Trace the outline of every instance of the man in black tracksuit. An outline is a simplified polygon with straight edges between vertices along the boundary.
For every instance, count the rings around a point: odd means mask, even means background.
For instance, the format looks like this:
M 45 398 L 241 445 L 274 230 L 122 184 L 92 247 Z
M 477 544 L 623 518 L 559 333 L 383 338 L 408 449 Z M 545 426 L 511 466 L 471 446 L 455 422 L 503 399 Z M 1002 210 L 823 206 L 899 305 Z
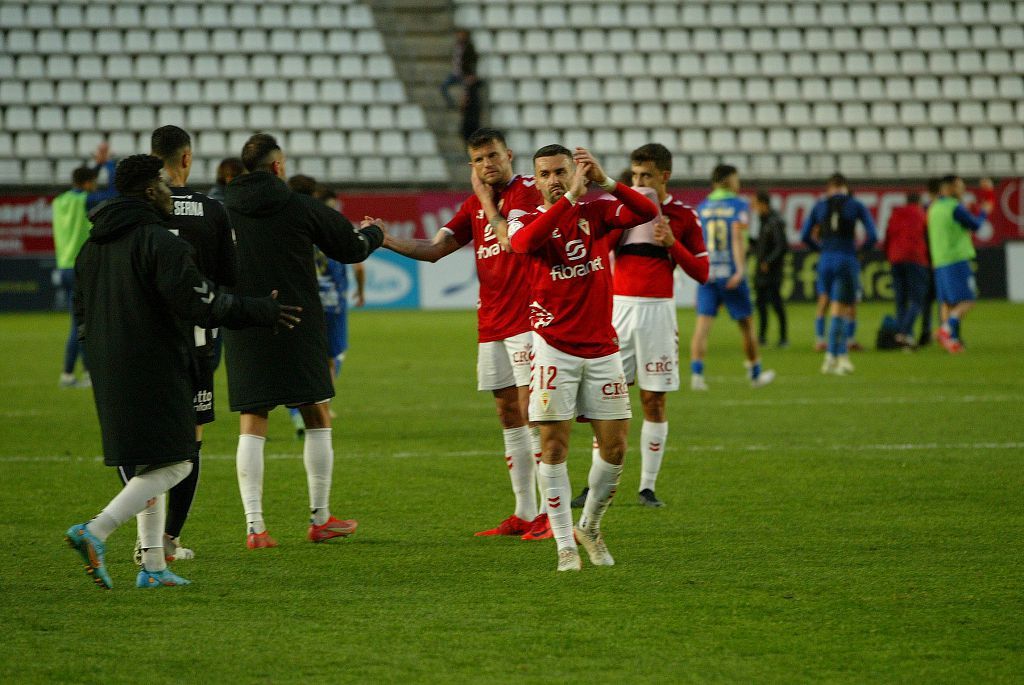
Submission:
M 226 294 L 199 273 L 191 257 L 192 247 L 171 233 L 164 222 L 171 210 L 171 191 L 161 178 L 162 160 L 146 155 L 134 155 L 118 163 L 116 185 L 122 197 L 103 203 L 91 214 L 93 228 L 76 261 L 75 304 L 80 323 L 79 337 L 91 359 L 93 392 L 101 429 L 105 464 L 112 466 L 133 466 L 137 473 L 97 517 L 67 530 L 67 542 L 81 554 L 88 572 L 99 586 L 113 586 L 104 564 L 104 540 L 122 523 L 141 512 L 140 530 L 147 553 L 137 580 L 138 587 L 172 586 L 188 583 L 167 570 L 162 548 L 165 492 L 188 475 L 195 452 L 195 414 L 192 403 L 196 373 L 192 326 L 291 326 L 299 320 L 292 314 L 299 309 L 276 303 L 276 292 L 258 299 Z
M 247 523 L 247 546 L 251 549 L 274 547 L 278 543 L 268 535 L 262 512 L 263 454 L 269 410 L 278 405 L 298 406 L 305 424 L 304 457 L 310 496 L 311 519 L 308 540 L 319 542 L 353 533 L 356 521 L 343 521 L 330 516 L 329 501 L 333 455 L 328 400 L 335 395 L 329 368 L 324 362 L 328 355 L 325 326 L 314 261 L 314 245 L 328 257 L 344 263 L 362 262 L 383 243 L 383 222 L 376 221 L 357 231 L 345 217 L 316 199 L 292 192 L 286 184 L 285 157 L 272 135 L 256 134 L 247 141 L 240 156 L 249 172 L 234 179 L 226 188 L 225 204 L 235 233 L 239 265 L 236 293 L 246 296 L 264 292 L 268 283 L 278 284 L 282 299 L 303 306 L 305 326 L 275 336 L 264 330 L 228 331 L 226 337 L 230 409 L 241 412 L 236 466 Z
M 758 192 L 752 207 L 760 217 L 760 229 L 755 246 L 755 255 L 757 263 L 754 279 L 759 322 L 759 343 L 765 346 L 768 321 L 768 305 L 773 308 L 778 318 L 780 330 L 779 346 L 784 347 L 788 345 L 786 312 L 780 291 L 782 282 L 784 260 L 788 247 L 784 220 L 780 214 L 772 209 L 768 192 Z
M 166 178 L 171 190 L 172 211 L 167 223 L 170 231 L 186 241 L 194 249 L 193 258 L 201 274 L 220 286 L 234 286 L 236 276 L 236 260 L 233 235 L 226 212 L 221 204 L 186 186 L 192 163 L 191 139 L 188 133 L 177 126 L 168 125 L 156 129 L 151 136 L 151 153 L 162 160 Z M 214 375 L 220 346 L 219 329 L 196 326 L 193 331 L 198 377 L 193 401 L 196 417 L 196 454 L 190 474 L 169 491 L 164 544 L 164 552 L 168 561 L 194 558 L 194 551 L 181 545 L 180 536 L 192 504 L 199 480 L 203 425 L 214 421 Z M 123 467 L 118 471 L 125 483 L 135 474 L 131 467 Z M 141 562 L 141 551 L 135 561 Z

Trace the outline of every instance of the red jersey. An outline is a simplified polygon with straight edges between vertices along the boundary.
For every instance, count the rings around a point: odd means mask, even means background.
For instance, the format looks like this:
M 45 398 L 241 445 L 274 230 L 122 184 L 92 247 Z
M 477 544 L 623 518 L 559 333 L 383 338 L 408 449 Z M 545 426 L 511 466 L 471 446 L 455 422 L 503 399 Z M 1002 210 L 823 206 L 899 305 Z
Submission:
M 621 183 L 614 190 L 616 199 L 571 203 L 563 196 L 546 211 L 540 208 L 534 213 L 509 222 L 509 232 L 513 250 L 528 254 L 529 281 L 531 286 L 530 321 L 532 328 L 556 349 L 582 358 L 599 358 L 619 351 L 618 340 L 612 324 L 612 285 L 609 267 L 610 234 L 616 230 L 632 227 L 656 217 L 656 207 L 646 198 Z
M 928 267 L 930 263 L 927 240 L 927 216 L 924 209 L 918 205 L 906 205 L 894 208 L 887 225 L 884 246 L 886 257 L 890 264 L 901 263 L 912 263 Z
M 441 229 L 449 232 L 461 246 L 473 241 L 476 247 L 476 265 L 479 284 L 478 315 L 478 339 L 480 343 L 501 340 L 529 331 L 529 287 L 526 270 L 526 260 L 520 255 L 502 251 L 493 228 L 488 221 L 479 199 L 474 195 L 463 202 L 455 216 Z M 499 211 L 510 221 L 529 212 L 535 212 L 537 206 L 542 200 L 533 178 L 528 176 L 514 176 L 496 198 Z
M 673 270 L 677 264 L 689 275 L 700 283 L 706 282 L 709 268 L 708 254 L 703 237 L 702 226 L 695 210 L 668 195 L 660 206 L 661 213 L 667 217 L 676 240 L 668 249 L 653 241 L 653 222 L 625 230 L 615 250 L 615 265 L 613 275 L 614 295 L 654 298 L 674 298 Z

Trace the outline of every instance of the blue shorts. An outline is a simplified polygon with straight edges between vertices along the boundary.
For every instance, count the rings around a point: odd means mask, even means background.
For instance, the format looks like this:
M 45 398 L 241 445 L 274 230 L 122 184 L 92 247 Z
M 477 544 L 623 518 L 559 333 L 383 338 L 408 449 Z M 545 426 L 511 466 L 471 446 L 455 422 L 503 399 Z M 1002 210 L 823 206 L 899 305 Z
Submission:
M 819 294 L 823 293 L 827 295 L 831 301 L 846 304 L 854 304 L 858 301 L 860 265 L 855 255 L 833 252 L 821 254 L 818 264 L 818 282 L 817 287 Z
M 327 339 L 329 356 L 335 358 L 347 351 L 348 343 L 347 310 L 343 306 L 340 313 L 326 313 L 325 318 Z
M 698 286 L 696 308 L 699 315 L 715 317 L 721 304 L 725 305 L 732 319 L 738 321 L 752 316 L 753 310 L 748 283 L 744 279 L 737 288 L 729 290 L 725 286 L 727 279 L 718 279 Z
M 939 301 L 948 305 L 954 305 L 961 302 L 977 300 L 977 289 L 974 274 L 968 261 L 960 261 L 934 269 L 936 290 L 936 297 Z

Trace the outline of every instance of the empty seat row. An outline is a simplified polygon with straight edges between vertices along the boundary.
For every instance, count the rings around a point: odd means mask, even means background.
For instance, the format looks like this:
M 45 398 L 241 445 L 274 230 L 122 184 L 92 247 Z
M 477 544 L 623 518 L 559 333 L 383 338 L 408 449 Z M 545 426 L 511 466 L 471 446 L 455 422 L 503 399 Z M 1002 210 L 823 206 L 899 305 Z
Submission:
M 765 28 L 743 29 L 683 28 L 668 23 L 635 29 L 621 28 L 607 29 L 563 26 L 553 30 L 531 29 L 521 31 L 508 28 L 478 29 L 473 32 L 476 45 L 487 45 L 486 53 L 564 53 L 618 51 L 634 51 L 643 46 L 644 51 L 668 50 L 674 52 L 782 51 L 787 52 L 852 50 L 859 51 L 975 49 L 1024 47 L 1024 27 L 1018 24 L 996 26 L 988 25 L 969 27 L 956 25 L 930 28 L 899 26 L 858 29 L 844 25 L 807 28 Z
M 605 52 L 597 54 L 491 54 L 481 62 L 481 74 L 486 77 L 543 75 L 548 78 L 570 77 L 655 76 L 665 77 L 678 76 L 746 77 L 809 76 L 986 75 L 1006 75 L 1019 79 L 1024 63 L 1024 48 L 1014 50 L 968 50 L 925 53 L 920 51 L 866 53 L 862 52 L 783 53 L 777 52 L 763 54 L 746 52 L 700 54 L 661 52 Z
M 579 78 L 570 84 L 560 78 L 546 82 L 534 79 L 513 80 L 495 79 L 490 80 L 490 97 L 493 107 L 510 102 L 661 102 L 757 102 L 878 101 L 904 102 L 910 100 L 960 99 L 968 97 L 984 101 L 1001 99 L 1018 100 L 1024 97 L 1024 77 L 1017 75 L 990 76 L 986 75 L 967 78 L 961 76 L 871 77 L 804 78 L 784 77 L 742 79 L 738 78 Z
M 321 131 L 297 130 L 282 132 L 278 129 L 272 129 L 285 151 L 291 156 L 379 155 L 396 156 L 433 157 L 439 155 L 436 137 L 427 130 L 406 133 L 401 131 L 355 131 L 325 130 Z M 90 155 L 100 141 L 106 138 L 115 154 L 122 155 L 149 151 L 152 128 L 141 132 L 115 132 L 103 134 L 93 131 L 76 133 L 64 132 L 0 132 L 0 148 L 6 150 L 8 155 L 20 158 L 45 157 L 59 158 Z M 229 131 L 191 129 L 194 152 L 197 156 L 220 157 L 239 154 L 244 144 L 253 131 L 237 128 Z
M 356 131 L 326 130 L 322 131 L 300 130 L 280 134 L 279 141 L 287 152 L 299 156 L 322 154 L 437 156 L 438 152 L 436 139 L 432 133 L 424 130 L 408 133 L 400 131 Z M 20 132 L 2 134 L 11 143 L 9 150 L 17 157 L 57 157 L 88 154 L 95 148 L 96 134 L 78 135 L 65 132 Z M 234 130 L 228 133 L 219 130 L 209 131 L 192 129 L 194 136 L 194 147 L 197 154 L 220 157 L 238 154 L 253 130 Z M 141 133 L 115 132 L 109 134 L 112 148 L 122 150 L 148 151 L 151 128 Z
M 672 149 L 690 153 L 768 152 L 775 154 L 794 152 L 900 152 L 1024 150 L 1024 124 L 1010 125 L 1000 128 L 988 126 L 971 127 L 951 126 L 943 128 L 931 126 L 907 127 L 811 127 L 737 128 L 667 127 L 663 123 L 660 127 L 618 128 L 607 126 L 590 129 L 581 127 L 566 130 L 567 143 L 589 147 L 601 154 L 628 151 L 654 139 Z M 536 127 L 535 132 L 549 131 L 550 127 Z M 557 121 L 552 123 L 565 124 L 570 122 Z
M 448 171 L 441 157 L 342 157 L 309 156 L 289 158 L 289 171 L 293 173 L 303 173 L 326 182 L 340 183 L 405 182 L 440 182 L 449 180 Z M 70 181 L 71 172 L 86 160 L 79 158 L 45 159 L 21 159 L 0 157 L 0 184 L 49 183 L 65 184 Z M 205 191 L 202 184 L 213 184 L 220 158 L 196 157 L 193 162 L 193 170 L 189 180 L 189 184 Z
M 280 79 L 227 81 L 218 79 L 206 81 L 188 79 L 176 81 L 95 80 L 86 82 L 63 80 L 55 83 L 48 81 L 29 81 L 26 85 L 17 79 L 0 81 L 4 96 L 0 102 L 37 104 L 48 103 L 64 104 L 81 103 L 97 104 L 110 103 L 125 104 L 158 103 L 172 100 L 179 103 L 285 103 L 289 102 L 337 104 L 346 103 L 367 104 L 376 103 L 399 104 L 407 101 L 403 84 L 397 80 L 290 80 Z
M 240 3 L 222 4 L 214 3 L 138 4 L 129 2 L 76 4 L 64 3 L 53 5 L 37 2 L 5 2 L 0 8 L 0 25 L 6 27 L 48 29 L 55 27 L 70 29 L 87 28 L 104 29 L 113 27 L 127 29 L 146 28 L 185 31 L 201 27 L 245 29 L 255 28 L 276 29 L 312 29 L 325 27 L 374 28 L 374 22 L 371 9 L 363 3 L 330 4 L 326 3 L 306 4 L 261 2 L 257 5 Z
M 931 102 L 875 103 L 797 102 L 752 104 L 748 103 L 684 102 L 665 104 L 655 102 L 516 104 L 506 103 L 492 107 L 492 119 L 497 126 L 547 127 L 553 122 L 573 122 L 590 128 L 639 126 L 706 127 L 796 127 L 928 125 L 1009 125 L 1024 122 L 1024 101 L 1008 101 L 980 102 L 966 100 L 961 102 L 941 101 Z
M 769 2 L 656 2 L 600 3 L 573 1 L 557 4 L 539 1 L 483 3 L 471 0 L 457 0 L 455 14 L 456 24 L 472 27 L 556 28 L 567 25 L 612 27 L 623 26 L 638 27 L 675 24 L 712 27 L 811 26 L 822 24 L 861 26 L 885 26 L 904 23 L 912 25 L 983 24 L 989 23 L 1024 22 L 1024 9 L 1020 4 L 1008 1 L 944 3 L 916 2 L 849 3 Z
M 166 123 L 180 123 L 185 126 L 199 128 L 336 128 L 348 130 L 420 130 L 426 128 L 426 119 L 421 106 L 410 104 L 395 105 L 379 104 L 369 105 L 349 104 L 337 106 L 329 105 L 244 105 L 227 104 L 216 107 L 209 105 L 173 105 L 134 105 L 126 107 L 119 105 L 73 105 L 65 108 L 53 106 L 0 108 L 0 120 L 5 130 L 19 131 L 102 130 L 142 130 Z
M 78 30 L 49 29 L 39 30 L 14 29 L 0 32 L 0 46 L 5 52 L 15 54 L 82 54 L 105 53 L 148 54 L 187 54 L 199 52 L 224 54 L 269 52 L 283 54 L 340 54 L 347 53 L 376 54 L 386 52 L 381 33 L 375 29 L 348 29 L 344 28 L 310 29 L 297 31 L 281 29 L 269 30 L 208 29 L 202 26 L 186 32 L 164 28 L 149 29 L 135 27 L 130 29 Z
M 74 78 L 83 79 L 165 79 L 172 75 L 177 79 L 202 78 L 274 78 L 279 77 L 353 79 L 390 79 L 395 77 L 394 63 L 387 54 L 362 55 L 346 53 L 341 55 L 284 55 L 256 54 L 251 56 L 239 54 L 221 56 L 212 54 L 178 55 L 117 55 L 103 56 L 92 54 L 75 56 L 62 54 L 44 57 L 37 55 L 23 55 L 16 58 L 0 54 L 0 74 L 35 80 Z

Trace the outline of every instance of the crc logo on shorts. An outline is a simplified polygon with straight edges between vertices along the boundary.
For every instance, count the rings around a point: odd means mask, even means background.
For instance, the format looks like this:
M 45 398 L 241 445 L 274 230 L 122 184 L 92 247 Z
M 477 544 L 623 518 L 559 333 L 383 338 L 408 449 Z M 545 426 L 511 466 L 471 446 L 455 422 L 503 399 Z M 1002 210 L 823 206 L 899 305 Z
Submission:
M 585 244 L 582 240 L 576 239 L 566 243 L 565 247 L 567 258 L 571 261 L 575 261 L 583 259 L 587 256 L 587 249 Z
M 667 356 L 664 355 L 657 361 L 645 363 L 645 372 L 652 374 L 667 374 L 672 372 L 675 366 L 674 361 Z
M 530 352 L 525 350 L 519 351 L 513 353 L 512 359 L 514 364 L 528 364 L 530 361 Z
M 602 386 L 602 395 L 608 399 L 617 399 L 625 397 L 628 397 L 628 385 L 625 380 L 621 375 L 619 381 L 607 383 Z

